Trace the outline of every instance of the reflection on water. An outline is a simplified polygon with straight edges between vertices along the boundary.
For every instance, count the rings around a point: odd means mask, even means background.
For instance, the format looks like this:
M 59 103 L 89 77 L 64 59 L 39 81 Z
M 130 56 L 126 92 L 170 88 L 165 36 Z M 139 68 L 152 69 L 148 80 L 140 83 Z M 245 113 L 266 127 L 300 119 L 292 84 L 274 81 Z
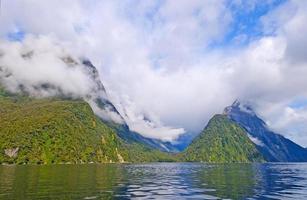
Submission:
M 307 164 L 229 164 L 225 165 L 181 163 L 156 163 L 152 164 L 126 165 L 117 165 L 113 164 L 103 165 L 62 165 L 40 166 L 0 166 L 0 199 L 177 199 L 271 199 L 307 199 Z

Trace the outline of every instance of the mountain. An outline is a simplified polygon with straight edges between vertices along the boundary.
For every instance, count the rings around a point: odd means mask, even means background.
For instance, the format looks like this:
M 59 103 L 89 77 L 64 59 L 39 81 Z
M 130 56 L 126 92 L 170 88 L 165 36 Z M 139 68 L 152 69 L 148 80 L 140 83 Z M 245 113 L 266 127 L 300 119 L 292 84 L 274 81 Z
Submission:
M 154 139 L 145 137 L 138 133 L 130 130 L 128 126 L 125 124 L 111 124 L 109 123 L 110 126 L 114 128 L 117 132 L 118 136 L 124 140 L 128 143 L 139 143 L 144 145 L 153 149 L 159 150 L 165 152 L 179 152 L 179 148 L 176 147 L 176 146 L 169 142 L 165 142 L 161 140 L 157 139 Z
M 70 100 L 50 98 L 39 99 L 35 99 L 19 95 L 10 94 L 1 89 L 0 96 L 0 113 L 1 117 L 0 124 L 0 163 L 58 163 L 107 162 L 124 162 L 119 150 L 120 142 L 115 132 L 104 124 L 96 117 L 88 104 L 81 100 Z
M 120 162 L 146 162 L 169 161 L 216 162 L 222 163 L 233 162 L 249 162 L 276 161 L 285 162 L 306 161 L 307 150 L 280 135 L 269 130 L 264 121 L 257 116 L 250 106 L 242 105 L 238 102 L 226 108 L 223 114 L 215 115 L 204 129 L 183 152 L 175 154 L 167 153 L 162 151 L 177 151 L 172 145 L 158 140 L 150 139 L 130 130 L 125 123 L 120 124 L 113 121 L 107 121 L 95 115 L 89 103 L 82 99 L 70 98 L 66 96 L 60 96 L 45 98 L 33 98 L 26 94 L 15 94 L 7 91 L 0 86 L 0 163 L 15 163 L 19 164 L 26 163 L 44 164 L 55 163 L 82 163 L 95 162 L 99 163 Z M 101 97 L 96 96 L 101 102 L 99 109 L 108 109 L 120 116 L 113 104 Z
M 159 150 L 166 152 L 176 152 L 180 151 L 173 145 L 169 142 L 165 142 L 161 140 L 157 139 L 148 138 L 143 136 L 135 131 L 131 131 L 128 125 L 126 124 L 124 119 L 112 103 L 108 100 L 107 96 L 106 91 L 100 79 L 99 74 L 95 66 L 87 59 L 82 59 L 82 63 L 88 70 L 88 72 L 96 86 L 92 92 L 90 97 L 93 99 L 94 106 L 92 103 L 91 106 L 101 110 L 95 111 L 99 113 L 103 111 L 103 112 L 107 112 L 107 116 L 113 116 L 113 120 L 105 120 L 105 123 L 109 124 L 112 127 L 117 131 L 118 136 L 124 140 L 129 143 L 140 143 L 151 148 Z M 72 61 L 72 57 L 68 59 L 68 63 L 77 63 L 76 61 Z M 104 117 L 101 118 L 104 119 Z
M 62 163 L 85 163 L 94 162 L 99 163 L 122 162 L 139 162 L 174 161 L 174 158 L 170 155 L 148 147 L 139 143 L 135 143 L 131 144 L 118 137 L 116 131 L 105 123 L 95 115 L 88 103 L 80 99 L 75 100 L 71 99 L 51 98 L 36 99 L 27 96 L 14 94 L 6 92 L 3 88 L 0 88 L 0 163 L 12 163 L 21 164 L 26 163 L 39 164 Z
M 271 131 L 263 120 L 259 118 L 250 106 L 242 104 L 238 101 L 236 101 L 230 106 L 225 108 L 224 113 L 228 118 L 242 127 L 248 133 L 249 137 L 254 143 L 259 151 L 267 161 L 276 162 L 300 162 L 307 161 L 307 150 L 281 135 Z
M 120 114 L 116 108 L 108 99 L 107 94 L 102 82 L 101 82 L 99 74 L 95 66 L 87 59 L 81 59 L 81 63 L 88 73 L 92 82 L 94 86 L 89 94 L 85 98 L 95 110 L 97 115 L 106 121 L 110 121 L 121 124 L 125 123 L 123 118 Z M 69 57 L 70 58 L 63 61 L 67 63 L 67 60 L 69 60 L 68 63 L 76 63 L 78 62 Z
M 120 162 L 179 161 L 232 162 L 245 162 L 262 161 L 262 157 L 268 161 L 292 162 L 301 161 L 307 161 L 307 151 L 290 140 L 270 130 L 262 119 L 258 117 L 250 106 L 242 105 L 237 101 L 232 105 L 226 108 L 223 115 L 214 116 L 200 135 L 193 140 L 183 153 L 178 152 L 190 143 L 191 137 L 184 135 L 179 138 L 178 143 L 171 143 L 145 137 L 138 133 L 130 130 L 123 116 L 108 98 L 107 93 L 96 68 L 88 59 L 73 58 L 70 56 L 56 57 L 67 73 L 80 72 L 85 79 L 86 88 L 79 85 L 76 90 L 63 86 L 63 82 L 59 81 L 41 79 L 33 82 L 16 79 L 16 72 L 5 65 L 0 65 L 0 162 L 17 163 L 54 163 L 71 162 L 75 163 L 86 162 Z M 31 51 L 21 54 L 22 59 L 31 60 L 35 52 Z M 174 155 L 164 152 L 175 152 L 179 154 Z M 3 89 L 9 89 L 17 93 L 9 92 Z M 81 86 L 82 92 L 78 91 Z
M 202 132 L 192 142 L 182 154 L 183 160 L 188 161 L 215 162 L 253 162 L 262 161 L 263 159 L 261 155 L 256 148 L 254 144 L 249 138 L 245 130 L 235 123 L 229 119 L 224 115 L 215 115 L 208 123 L 208 124 Z
M 18 88 L 13 89 L 19 94 L 8 92 L 3 88 L 10 87 L 5 83 L 9 83 L 14 74 L 7 66 L 0 66 L 0 84 L 1 96 L 0 109 L 1 127 L 0 134 L 6 135 L 6 140 L 0 141 L 0 148 L 2 155 L 0 162 L 26 163 L 75 162 L 120 162 L 119 158 L 117 154 L 126 161 L 135 162 L 170 160 L 169 155 L 157 150 L 170 151 L 175 151 L 170 144 L 158 140 L 147 138 L 130 130 L 124 119 L 113 104 L 109 100 L 105 88 L 102 83 L 98 72 L 95 66 L 87 59 L 80 58 L 80 59 L 69 56 L 58 57 L 58 61 L 63 63 L 66 68 L 78 70 L 88 77 L 88 91 L 84 94 L 77 94 L 65 91 L 62 87 L 55 82 L 50 82 L 46 80 L 35 84 L 19 83 Z M 56 153 L 50 158 L 41 157 L 42 151 L 40 148 L 36 149 L 37 146 L 44 146 L 41 129 L 46 130 L 45 134 L 49 135 L 51 144 L 50 147 Z M 69 154 L 66 158 L 61 157 L 69 141 L 74 141 L 73 146 L 75 157 Z M 101 143 L 100 136 L 105 138 L 112 137 L 116 143 L 115 147 L 112 143 L 103 146 L 105 149 L 98 147 Z M 88 146 L 94 151 L 102 152 L 106 154 L 103 159 L 94 153 L 90 152 L 90 156 L 83 152 L 85 147 Z M 64 138 L 61 148 L 57 150 L 57 144 L 53 144 L 56 137 L 62 137 Z M 31 51 L 20 56 L 24 59 L 31 60 L 36 51 Z M 26 145 L 30 152 L 24 152 L 24 148 L 19 147 Z M 84 123 L 82 118 L 76 118 L 75 115 L 85 116 Z M 28 140 L 17 140 L 24 135 Z M 50 136 L 51 132 L 56 132 L 57 136 Z M 91 127 L 91 123 L 100 125 L 96 127 Z M 5 152 L 12 156 L 9 160 Z M 39 123 L 32 127 L 36 120 Z M 37 141 L 33 143 L 26 143 L 33 140 Z M 82 132 L 77 128 L 82 126 Z M 32 98 L 37 95 L 40 99 Z M 38 133 L 33 135 L 29 132 Z M 140 154 L 135 152 L 140 150 Z M 2 119 L 6 119 L 5 123 Z M 83 142 L 81 138 L 85 138 Z
M 36 97 L 55 97 L 69 99 L 74 99 L 78 98 L 87 102 L 91 107 L 96 115 L 106 123 L 114 125 L 120 137 L 125 140 L 132 140 L 126 142 L 138 142 L 153 148 L 168 152 L 173 151 L 179 151 L 171 143 L 145 137 L 140 134 L 130 130 L 125 120 L 125 113 L 119 113 L 114 105 L 109 98 L 106 90 L 100 78 L 99 72 L 89 59 L 81 57 L 74 56 L 59 46 L 59 52 L 55 52 L 50 50 L 42 51 L 35 46 L 28 45 L 24 45 L 16 50 L 16 62 L 11 62 L 11 52 L 6 52 L 6 49 L 1 49 L 0 62 L 0 84 L 10 91 L 25 95 Z M 45 65 L 44 60 L 48 60 L 51 62 L 46 64 L 54 65 L 55 70 L 51 70 L 50 77 L 48 75 L 48 70 L 41 67 Z M 20 66 L 24 69 L 28 68 L 27 73 L 23 76 L 18 69 Z M 37 65 L 32 66 L 33 63 L 37 63 Z M 46 55 L 49 59 L 45 58 Z
M 187 133 L 180 135 L 176 140 L 176 141 L 171 144 L 173 148 L 175 148 L 177 151 L 174 152 L 180 152 L 187 148 L 191 142 L 192 142 L 195 137 L 195 135 L 191 133 Z

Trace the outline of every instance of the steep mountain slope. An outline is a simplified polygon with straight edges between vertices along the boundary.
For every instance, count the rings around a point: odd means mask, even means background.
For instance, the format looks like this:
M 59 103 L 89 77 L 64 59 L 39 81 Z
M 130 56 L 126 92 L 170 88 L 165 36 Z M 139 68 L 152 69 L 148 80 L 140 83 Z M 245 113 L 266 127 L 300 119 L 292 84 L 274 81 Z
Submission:
M 262 161 L 262 157 L 252 142 L 248 137 L 246 132 L 239 126 L 233 122 L 223 115 L 215 115 L 209 122 L 208 124 L 199 136 L 196 137 L 193 141 L 182 154 L 183 160 L 190 161 L 215 162 L 247 162 Z
M 0 98 L 0 114 L 1 118 L 0 123 L 0 163 L 64 163 L 69 162 L 73 163 L 92 162 L 118 162 L 123 161 L 119 151 L 120 142 L 117 137 L 115 132 L 104 124 L 100 123 L 98 118 L 94 114 L 90 107 L 86 102 L 79 100 L 41 99 L 33 99 L 23 96 L 11 95 L 6 93 L 2 90 Z
M 174 159 L 168 154 L 153 149 L 138 143 L 128 143 L 117 136 L 116 131 L 108 126 L 95 116 L 90 106 L 85 102 L 81 100 L 77 100 L 53 98 L 36 99 L 8 93 L 0 88 L 0 163 L 34 163 L 38 164 L 61 163 L 80 163 L 97 162 L 101 163 L 112 162 L 142 162 L 165 161 L 173 161 Z
M 151 148 L 167 152 L 175 152 L 179 149 L 174 148 L 171 143 L 162 141 L 157 139 L 147 138 L 136 132 L 130 130 L 124 119 L 112 103 L 108 99 L 106 91 L 100 79 L 99 74 L 95 66 L 87 59 L 83 59 L 81 62 L 83 67 L 85 67 L 95 86 L 92 91 L 88 97 L 88 102 L 90 103 L 91 107 L 95 109 L 96 113 L 102 120 L 116 130 L 118 136 L 122 139 L 128 143 L 139 143 L 143 145 L 147 146 Z M 69 56 L 67 60 L 67 57 L 64 61 L 71 65 L 71 63 L 78 63 L 77 61 L 72 59 Z
M 267 161 L 278 162 L 298 162 L 307 161 L 307 150 L 281 135 L 275 133 L 268 128 L 265 122 L 258 117 L 255 113 L 250 106 L 245 105 L 241 105 L 240 102 L 236 101 L 229 107 L 225 108 L 224 113 L 228 118 L 232 120 L 238 124 L 246 130 L 249 134 L 250 139 L 254 142 L 258 149 Z
M 43 60 L 40 59 L 45 56 L 46 56 L 44 52 L 34 49 L 29 46 L 24 46 L 19 48 L 15 55 L 17 59 L 16 64 L 14 62 L 10 62 L 10 57 L 6 57 L 8 53 L 4 49 L 0 49 L 2 53 L 0 57 L 1 66 L 0 67 L 0 84 L 1 84 L 11 91 L 26 95 L 42 97 L 49 97 L 70 98 L 74 99 L 79 98 L 87 102 L 91 107 L 96 115 L 105 122 L 111 124 L 116 130 L 121 138 L 129 143 L 134 142 L 139 142 L 152 148 L 164 151 L 177 151 L 173 148 L 171 143 L 166 143 L 160 140 L 150 139 L 143 136 L 130 130 L 121 114 L 118 111 L 108 97 L 104 86 L 101 80 L 97 68 L 87 59 L 74 57 L 61 49 L 61 53 L 51 56 L 59 72 L 63 72 L 63 76 L 59 77 L 46 77 L 45 73 L 41 73 L 42 69 L 38 68 L 35 81 L 32 77 L 20 75 L 20 74 L 16 66 L 21 66 L 25 69 L 29 69 L 33 67 L 28 63 L 35 62 L 42 62 L 41 65 L 44 66 Z M 63 80 L 63 77 L 77 77 L 67 80 Z M 47 51 L 49 57 L 51 52 Z M 82 80 L 82 83 L 77 81 Z
M 108 100 L 107 96 L 106 91 L 99 77 L 99 73 L 95 67 L 90 61 L 85 59 L 82 63 L 88 70 L 89 74 L 96 85 L 95 90 L 91 94 L 93 98 L 93 103 L 90 102 L 92 107 L 97 107 L 98 111 L 96 110 L 98 114 L 105 111 L 107 116 L 113 116 L 113 120 L 105 120 L 105 122 L 115 129 L 119 137 L 120 137 L 128 143 L 140 143 L 151 148 L 167 152 L 176 152 L 179 150 L 173 146 L 170 142 L 166 142 L 156 139 L 149 138 L 145 137 L 138 133 L 130 130 L 124 119 L 112 103 Z M 75 63 L 77 61 L 72 61 Z M 106 115 L 101 115 L 104 116 Z
M 90 77 L 90 79 L 93 83 L 94 87 L 93 86 L 91 93 L 86 96 L 85 100 L 90 103 L 91 107 L 95 109 L 96 114 L 101 118 L 106 121 L 109 121 L 120 124 L 125 124 L 124 118 L 123 118 L 115 107 L 108 99 L 107 94 L 102 82 L 101 82 L 99 74 L 96 68 L 90 61 L 86 59 L 82 59 L 81 61 L 81 65 L 85 68 L 87 72 Z M 70 57 L 70 62 L 77 63 L 77 61 L 73 60 Z

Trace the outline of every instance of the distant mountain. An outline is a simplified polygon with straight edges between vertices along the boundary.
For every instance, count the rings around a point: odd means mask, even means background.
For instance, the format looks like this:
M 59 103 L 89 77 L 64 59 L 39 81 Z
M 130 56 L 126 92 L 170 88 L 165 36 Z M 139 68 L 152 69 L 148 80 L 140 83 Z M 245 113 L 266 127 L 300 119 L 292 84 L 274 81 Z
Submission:
M 180 150 L 176 146 L 169 142 L 165 142 L 161 140 L 157 139 L 154 139 L 145 137 L 138 133 L 130 130 L 128 126 L 125 124 L 123 124 L 107 123 L 116 130 L 119 137 L 126 141 L 126 142 L 131 144 L 135 143 L 139 143 L 151 148 L 159 150 L 165 152 L 179 152 Z
M 179 150 L 169 142 L 165 142 L 161 140 L 149 138 L 145 137 L 138 133 L 130 130 L 129 126 L 126 123 L 124 119 L 120 114 L 112 103 L 107 99 L 107 95 L 104 87 L 100 79 L 99 74 L 97 70 L 93 64 L 87 59 L 83 59 L 82 62 L 83 65 L 86 66 L 92 79 L 96 85 L 95 90 L 91 94 L 93 97 L 95 106 L 104 111 L 107 111 L 109 115 L 117 117 L 118 120 L 114 120 L 110 122 L 109 120 L 105 121 L 107 123 L 117 131 L 118 136 L 124 140 L 129 143 L 140 143 L 151 148 L 159 150 L 166 152 L 178 152 Z M 148 120 L 150 119 L 145 119 Z
M 249 138 L 245 130 L 235 123 L 229 119 L 224 115 L 215 115 L 208 123 L 208 124 L 202 132 L 193 141 L 181 155 L 183 160 L 188 161 L 215 162 L 219 162 L 223 163 L 228 162 L 251 162 L 264 161 L 261 155 L 254 144 Z
M 196 134 L 186 133 L 181 135 L 173 142 L 172 143 L 172 147 L 176 149 L 179 153 L 180 152 L 187 148 L 187 147 L 193 140 L 196 136 L 194 135 Z
M 307 161 L 307 153 L 306 149 L 300 146 L 288 139 L 279 134 L 275 133 L 271 131 L 263 120 L 259 118 L 250 106 L 242 104 L 238 101 L 236 101 L 230 106 L 224 109 L 224 113 L 229 119 L 238 124 L 245 129 L 249 137 L 254 143 L 265 159 L 265 160 L 273 162 L 300 162 Z

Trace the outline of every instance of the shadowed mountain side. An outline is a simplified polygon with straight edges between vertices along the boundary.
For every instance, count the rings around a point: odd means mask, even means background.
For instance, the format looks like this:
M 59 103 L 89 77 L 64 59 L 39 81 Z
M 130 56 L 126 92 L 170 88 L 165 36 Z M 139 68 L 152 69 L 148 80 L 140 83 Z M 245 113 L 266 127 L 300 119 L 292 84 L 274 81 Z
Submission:
M 246 105 L 242 105 L 240 102 L 236 101 L 229 107 L 225 108 L 224 113 L 230 119 L 234 122 L 238 124 L 248 132 L 249 136 L 263 156 L 267 161 L 276 162 L 303 162 L 307 161 L 307 151 L 302 147 L 288 139 L 279 134 L 277 134 L 270 130 L 264 121 L 257 116 L 250 106 Z

